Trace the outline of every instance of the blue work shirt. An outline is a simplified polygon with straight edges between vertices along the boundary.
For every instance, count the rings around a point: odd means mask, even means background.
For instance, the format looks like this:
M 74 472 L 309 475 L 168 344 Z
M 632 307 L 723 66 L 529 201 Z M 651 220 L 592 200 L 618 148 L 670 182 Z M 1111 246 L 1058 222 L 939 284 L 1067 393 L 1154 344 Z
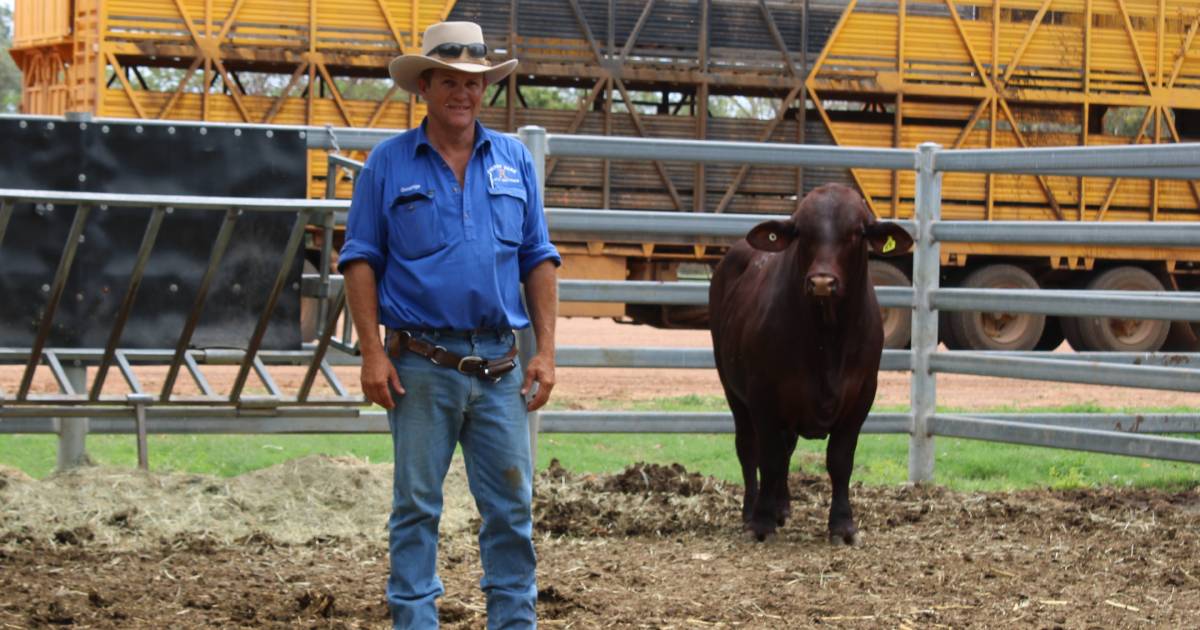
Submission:
M 380 322 L 390 328 L 519 329 L 531 324 L 520 297 L 519 285 L 537 265 L 549 260 L 561 265 L 561 257 L 550 242 L 532 158 L 522 143 L 475 123 L 474 145 L 461 189 L 453 171 L 428 141 L 424 121 L 420 126 L 388 139 L 375 147 L 357 178 L 338 265 L 341 271 L 352 261 L 364 260 L 372 267 L 377 278 Z

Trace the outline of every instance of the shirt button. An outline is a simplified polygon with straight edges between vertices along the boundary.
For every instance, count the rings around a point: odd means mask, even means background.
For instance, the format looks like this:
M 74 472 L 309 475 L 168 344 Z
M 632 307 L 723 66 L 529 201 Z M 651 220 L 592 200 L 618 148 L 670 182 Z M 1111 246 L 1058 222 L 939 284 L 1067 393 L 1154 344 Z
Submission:
M 453 187 L 452 190 L 452 192 L 456 193 L 460 191 L 459 190 L 457 187 Z

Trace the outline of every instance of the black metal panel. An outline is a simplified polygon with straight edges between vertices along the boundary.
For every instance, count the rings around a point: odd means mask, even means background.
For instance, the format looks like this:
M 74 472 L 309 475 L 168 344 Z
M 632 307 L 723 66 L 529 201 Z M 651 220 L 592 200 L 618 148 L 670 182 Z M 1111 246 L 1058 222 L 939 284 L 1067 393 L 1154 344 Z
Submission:
M 0 119 L 0 187 L 120 193 L 302 198 L 306 191 L 306 147 L 299 133 L 181 124 L 173 126 Z M 51 347 L 104 347 L 125 291 L 152 209 L 93 208 L 48 340 Z M 191 308 L 224 212 L 174 210 L 165 218 L 120 345 L 127 348 L 174 347 Z M 191 344 L 196 347 L 245 347 L 282 263 L 282 252 L 295 218 L 292 214 L 244 213 L 219 269 Z M 18 206 L 0 252 L 0 346 L 31 346 L 74 212 L 75 207 L 36 207 L 29 204 Z M 301 258 L 289 261 L 289 280 L 274 311 L 263 346 L 272 349 L 299 348 L 299 286 Z

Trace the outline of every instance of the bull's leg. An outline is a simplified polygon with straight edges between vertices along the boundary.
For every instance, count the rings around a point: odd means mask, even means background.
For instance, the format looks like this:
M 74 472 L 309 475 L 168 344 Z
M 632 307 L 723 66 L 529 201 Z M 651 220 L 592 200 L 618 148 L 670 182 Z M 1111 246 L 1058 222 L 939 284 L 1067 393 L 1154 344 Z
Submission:
M 748 528 L 760 542 L 765 540 L 769 535 L 773 534 L 781 521 L 779 499 L 781 491 L 786 493 L 786 480 L 788 460 L 787 441 L 779 436 L 764 437 L 760 432 L 758 442 L 759 448 L 761 481 L 758 498 L 755 504 Z
M 758 495 L 758 485 L 757 470 L 758 458 L 756 438 L 752 421 L 748 409 L 744 403 L 727 394 L 727 398 L 734 417 L 735 431 L 735 447 L 742 471 L 744 484 L 744 492 L 742 512 L 743 525 L 749 522 L 752 510 Z
M 788 468 L 798 440 L 798 434 L 794 433 L 788 436 L 788 443 L 783 480 L 780 486 L 777 498 L 777 502 L 779 513 L 777 520 L 778 526 L 783 526 L 791 514 L 790 501 L 790 491 L 788 483 Z
M 832 487 L 832 499 L 829 517 L 829 533 L 831 543 L 854 545 L 859 541 L 859 534 L 854 521 L 848 494 L 848 487 L 851 474 L 858 435 L 858 430 L 847 432 L 835 432 L 830 436 L 827 448 L 827 465 Z

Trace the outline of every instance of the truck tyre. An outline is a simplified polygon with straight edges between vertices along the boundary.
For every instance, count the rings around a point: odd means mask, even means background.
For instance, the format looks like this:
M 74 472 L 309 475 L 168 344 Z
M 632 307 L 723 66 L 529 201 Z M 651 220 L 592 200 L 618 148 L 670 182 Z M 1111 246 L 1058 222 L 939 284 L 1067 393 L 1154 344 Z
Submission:
M 967 348 L 955 337 L 949 322 L 949 318 L 954 313 L 950 311 L 938 311 L 939 319 L 939 325 L 938 329 L 939 335 L 939 341 L 949 350 L 962 350 Z
M 1042 335 L 1035 346 L 1035 349 L 1041 351 L 1052 351 L 1056 349 L 1061 345 L 1065 338 L 1062 326 L 1061 320 L 1066 318 L 1061 318 L 1054 316 L 1045 316 L 1045 324 Z
M 1084 345 L 1097 351 L 1138 352 L 1155 352 L 1162 347 L 1170 330 L 1171 322 L 1160 320 L 1143 320 L 1093 317 L 1079 319 L 1079 332 Z M 1090 282 L 1087 289 L 1098 291 L 1165 291 L 1162 283 L 1150 272 L 1138 267 L 1122 266 L 1105 271 Z
M 1077 317 L 1064 317 L 1060 317 L 1060 325 L 1066 340 L 1073 350 L 1077 352 L 1083 352 L 1094 351 L 1094 348 L 1090 347 L 1082 335 L 1081 330 L 1081 318 Z
M 911 321 L 912 313 L 911 309 L 889 308 L 881 307 L 884 333 L 884 347 L 890 349 L 903 349 L 909 346 L 911 339 Z M 869 260 L 869 273 L 873 286 L 911 286 L 911 282 L 905 273 L 894 265 L 883 261 Z
M 985 312 L 950 312 L 947 318 L 954 340 L 970 350 L 996 350 L 1019 351 L 1032 350 L 1041 338 L 1044 330 L 1046 316 L 1037 314 Z M 971 272 L 960 285 L 965 288 L 1008 288 L 1037 289 L 1038 285 L 1035 279 L 1027 272 L 1019 267 L 1008 264 L 992 264 Z
M 1195 352 L 1200 351 L 1200 322 L 1171 321 L 1170 332 L 1162 348 L 1164 351 L 1175 352 Z

